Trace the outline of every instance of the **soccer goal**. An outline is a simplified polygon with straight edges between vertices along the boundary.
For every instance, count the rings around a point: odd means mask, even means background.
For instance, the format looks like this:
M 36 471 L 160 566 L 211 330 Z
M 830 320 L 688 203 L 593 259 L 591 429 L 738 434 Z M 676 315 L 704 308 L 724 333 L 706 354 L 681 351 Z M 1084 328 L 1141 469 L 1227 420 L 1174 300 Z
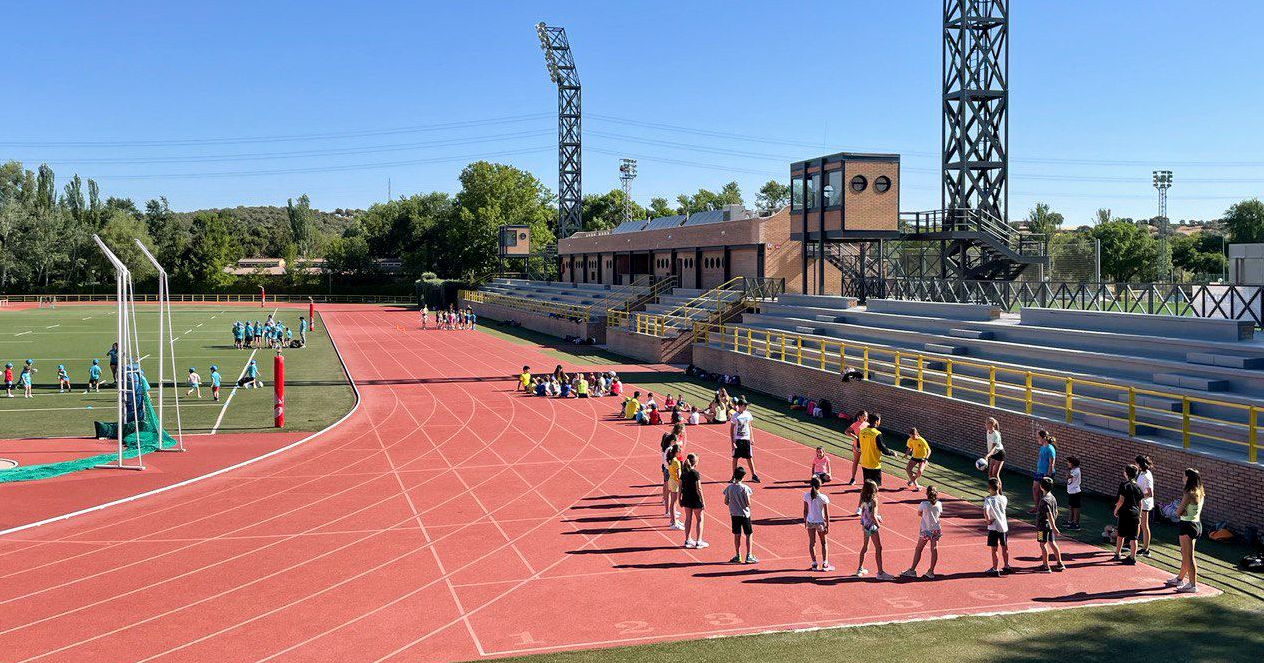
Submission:
M 135 243 L 146 258 L 156 269 L 158 276 L 158 385 L 157 423 L 159 431 L 165 431 L 164 420 L 166 409 L 164 405 L 164 397 L 166 381 L 166 370 L 170 368 L 171 388 L 176 425 L 176 444 L 172 446 L 157 445 L 154 451 L 165 452 L 185 452 L 183 441 L 179 399 L 179 373 L 177 372 L 171 310 L 168 273 L 139 239 L 134 239 Z
M 42 296 L 38 296 L 38 308 L 42 308 L 56 309 L 56 296 Z

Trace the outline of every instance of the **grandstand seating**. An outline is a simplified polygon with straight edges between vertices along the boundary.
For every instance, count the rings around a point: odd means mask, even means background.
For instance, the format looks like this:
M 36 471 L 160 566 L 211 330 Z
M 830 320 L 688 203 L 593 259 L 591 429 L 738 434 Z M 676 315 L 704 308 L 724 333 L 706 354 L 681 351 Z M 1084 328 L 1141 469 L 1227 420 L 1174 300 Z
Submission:
M 989 306 L 906 301 L 870 300 L 868 307 L 856 308 L 846 298 L 784 295 L 774 304 L 760 304 L 758 313 L 746 313 L 737 327 L 756 331 L 769 330 L 923 355 L 932 368 L 941 368 L 945 360 L 953 360 L 957 380 L 993 381 L 1000 398 L 1022 398 L 1024 371 L 1036 371 L 1042 376 L 1068 376 L 1089 381 L 1075 386 L 1074 418 L 1081 423 L 1120 432 L 1132 427 L 1137 435 L 1170 440 L 1202 436 L 1221 450 L 1241 458 L 1248 414 L 1264 395 L 1264 344 L 1230 321 L 1094 312 L 1024 308 L 1019 314 L 1003 314 Z M 987 385 L 982 390 L 958 389 L 955 398 L 987 399 Z M 1044 414 L 1061 413 L 1066 401 L 1046 397 Z M 1036 389 L 1056 393 L 1057 381 L 1036 377 Z M 828 347 L 822 364 L 838 369 L 838 355 Z M 817 342 L 801 344 L 816 363 L 820 357 Z M 1128 387 L 1133 387 L 1133 424 L 1129 423 Z M 1004 368 L 1003 375 L 989 378 L 988 365 Z M 1135 394 L 1135 389 L 1163 392 L 1164 396 Z M 765 353 L 756 340 L 753 354 Z M 711 344 L 724 346 L 718 334 Z M 1192 417 L 1181 416 L 1187 406 Z
M 560 282 L 497 278 L 483 285 L 479 290 L 485 292 L 529 299 L 536 302 L 551 303 L 588 308 L 591 318 L 600 318 L 604 316 L 606 308 L 619 305 L 633 296 L 646 292 L 647 288 L 616 286 L 605 284 L 575 284 Z

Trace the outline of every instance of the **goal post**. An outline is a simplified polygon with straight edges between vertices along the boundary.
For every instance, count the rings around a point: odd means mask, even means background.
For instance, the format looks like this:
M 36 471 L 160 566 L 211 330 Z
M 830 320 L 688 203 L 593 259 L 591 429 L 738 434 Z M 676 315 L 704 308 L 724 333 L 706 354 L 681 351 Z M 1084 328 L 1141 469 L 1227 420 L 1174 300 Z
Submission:
M 135 356 L 134 342 L 137 338 L 132 317 L 134 309 L 131 305 L 132 291 L 131 273 L 126 266 L 95 233 L 92 238 L 115 270 L 116 314 L 116 336 L 118 347 L 120 379 L 116 380 L 116 404 L 117 424 L 115 429 L 117 442 L 117 456 L 115 461 L 94 466 L 100 469 L 116 469 L 145 470 L 141 453 L 137 453 L 135 464 L 130 465 L 125 462 L 125 438 L 129 419 L 135 425 L 138 452 L 142 450 L 139 441 L 139 411 L 137 395 L 139 380 L 143 379 L 139 374 L 139 365 Z
M 166 368 L 170 369 L 171 384 L 176 422 L 176 445 L 164 448 L 160 439 L 154 451 L 163 452 L 184 452 L 179 396 L 180 384 L 176 361 L 168 274 L 159 262 L 139 239 L 133 239 L 144 256 L 154 267 L 158 275 L 158 364 L 159 368 L 157 417 L 158 431 L 165 431 L 164 420 L 165 411 L 164 398 L 166 379 Z

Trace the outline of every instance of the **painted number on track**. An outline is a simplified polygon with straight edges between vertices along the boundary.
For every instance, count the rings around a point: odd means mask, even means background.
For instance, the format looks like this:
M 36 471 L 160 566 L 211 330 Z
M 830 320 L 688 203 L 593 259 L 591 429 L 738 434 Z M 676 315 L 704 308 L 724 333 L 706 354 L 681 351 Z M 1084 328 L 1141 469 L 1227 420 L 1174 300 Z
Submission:
M 970 590 L 969 595 L 973 598 L 982 601 L 998 602 L 1006 600 L 1008 596 L 1001 593 L 986 589 Z
M 704 615 L 704 619 L 713 626 L 734 626 L 742 623 L 742 620 L 733 613 L 712 613 Z
M 515 637 L 517 641 L 513 644 L 521 646 L 536 644 L 541 643 L 534 638 L 530 632 L 525 632 L 511 634 L 511 637 Z
M 817 604 L 813 604 L 803 609 L 801 613 L 804 617 L 811 619 L 823 620 L 836 618 L 844 616 L 842 612 L 831 610 Z
M 648 622 L 633 620 L 628 621 L 624 621 L 614 624 L 615 628 L 618 629 L 618 634 L 622 636 L 646 634 L 653 631 Z
M 884 601 L 893 608 L 908 610 L 916 609 L 923 607 L 923 603 L 913 599 L 905 597 L 892 597 L 888 598 L 884 598 Z

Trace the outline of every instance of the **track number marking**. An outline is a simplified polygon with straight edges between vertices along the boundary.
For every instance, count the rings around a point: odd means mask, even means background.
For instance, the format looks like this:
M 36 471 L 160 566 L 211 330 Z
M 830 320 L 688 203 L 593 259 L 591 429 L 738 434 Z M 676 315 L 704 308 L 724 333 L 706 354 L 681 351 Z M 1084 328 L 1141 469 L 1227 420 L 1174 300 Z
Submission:
M 712 613 L 704 615 L 704 619 L 713 626 L 734 626 L 742 623 L 742 620 L 733 613 Z
M 633 620 L 628 621 L 624 621 L 614 624 L 615 628 L 618 629 L 618 634 L 622 636 L 633 635 L 637 635 L 649 633 L 653 631 L 648 622 Z
M 1005 600 L 1009 597 L 1001 593 L 986 589 L 970 590 L 969 595 L 976 600 L 997 602 Z
M 837 611 L 828 609 L 814 603 L 803 609 L 800 615 L 812 619 L 818 619 L 822 620 L 836 618 L 844 616 L 844 613 Z
M 538 644 L 541 642 L 534 638 L 530 632 L 525 632 L 509 634 L 516 639 L 515 645 L 523 646 L 527 645 Z
M 889 598 L 884 598 L 884 601 L 893 608 L 910 610 L 923 607 L 923 603 L 919 601 L 906 597 L 891 597 Z

